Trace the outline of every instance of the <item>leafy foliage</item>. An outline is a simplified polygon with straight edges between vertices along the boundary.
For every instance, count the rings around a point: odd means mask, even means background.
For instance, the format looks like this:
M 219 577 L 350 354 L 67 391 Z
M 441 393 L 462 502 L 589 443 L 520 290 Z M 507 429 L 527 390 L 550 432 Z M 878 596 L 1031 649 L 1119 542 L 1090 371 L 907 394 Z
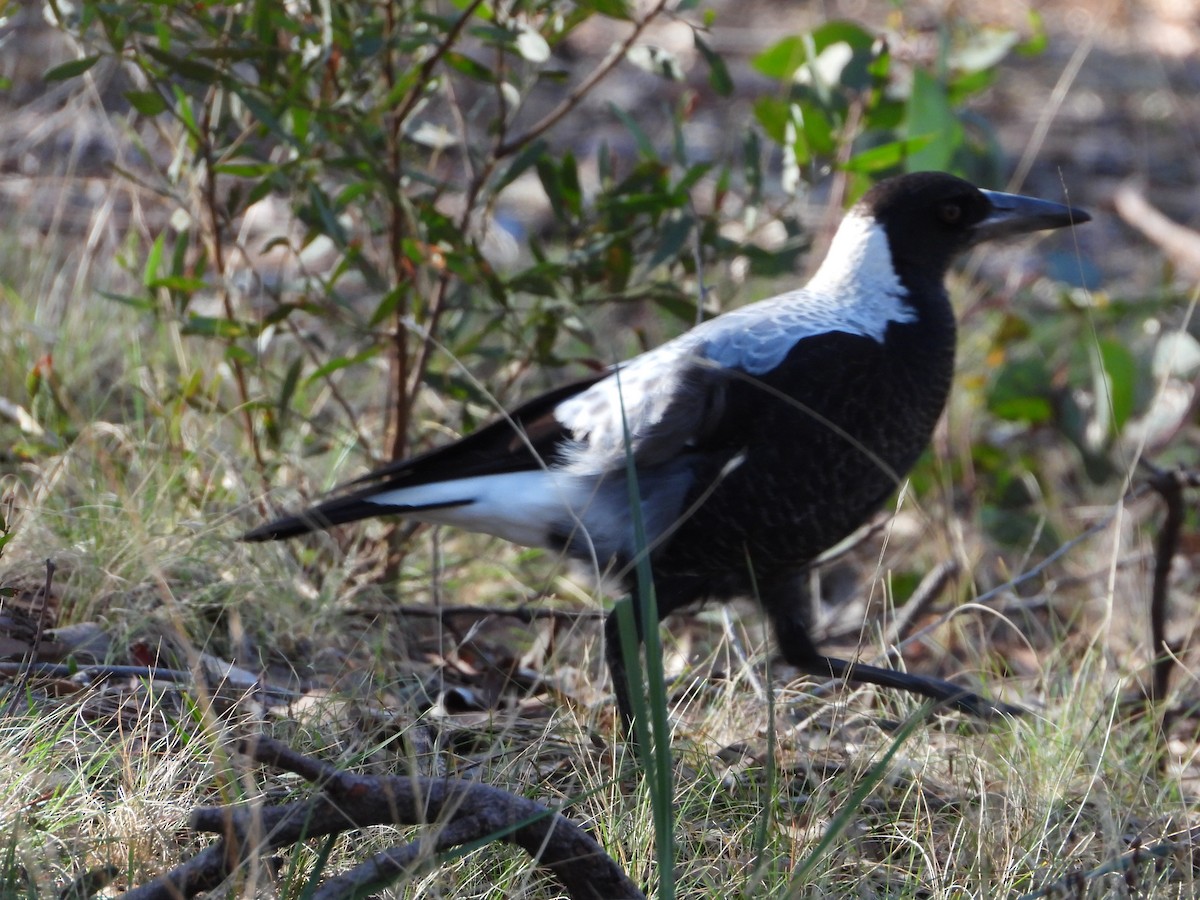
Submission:
M 755 106 L 756 121 L 784 149 L 784 185 L 798 186 L 805 171 L 832 161 L 854 175 L 854 196 L 862 192 L 881 172 L 935 170 L 957 171 L 981 183 L 995 182 L 1000 164 L 998 147 L 986 123 L 966 112 L 965 103 L 991 83 L 1000 61 L 1019 43 L 1016 35 L 1008 30 L 959 29 L 949 24 L 939 35 L 935 56 L 923 62 L 896 55 L 886 39 L 850 22 L 831 21 L 806 34 L 787 36 L 762 52 L 752 61 L 757 71 L 782 85 L 780 95 L 760 99 Z
M 631 17 L 623 3 L 582 4 L 565 13 L 557 3 L 528 3 L 512 14 L 477 1 L 457 6 L 341 4 L 298 17 L 280 3 L 260 2 L 244 6 L 84 3 L 69 24 L 99 56 L 119 56 L 135 70 L 124 99 L 168 141 L 155 173 L 157 189 L 173 197 L 179 209 L 172 233 L 159 235 L 145 254 L 144 296 L 119 298 L 179 325 L 183 335 L 222 342 L 259 467 L 266 465 L 265 446 L 279 447 L 288 424 L 301 420 L 308 390 L 351 379 L 383 352 L 389 357 L 390 400 L 383 412 L 392 436 L 384 457 L 407 453 L 413 412 L 422 384 L 432 384 L 444 395 L 489 407 L 493 404 L 475 377 L 506 367 L 509 380 L 530 368 L 566 362 L 562 336 L 582 335 L 575 313 L 598 301 L 650 300 L 678 312 L 693 307 L 687 277 L 694 273 L 693 243 L 712 253 L 720 242 L 716 209 L 701 215 L 691 204 L 691 191 L 715 166 L 676 156 L 664 161 L 644 134 L 631 161 L 603 151 L 588 200 L 572 150 L 553 149 L 546 136 L 622 58 L 617 51 L 556 105 L 542 111 L 565 77 L 553 55 L 581 24 L 596 16 Z M 570 244 L 553 250 L 505 219 L 504 202 L 536 176 Z M 250 246 L 239 234 L 271 202 L 284 207 L 288 224 L 263 247 Z M 706 51 L 715 88 L 728 91 L 731 82 L 718 56 Z M 332 352 L 302 334 L 314 319 L 334 345 Z M 636 25 L 622 52 L 663 7 L 661 3 Z M 87 70 L 82 62 L 55 70 L 62 79 Z M 308 266 L 312 254 L 333 258 L 325 267 Z M 529 254 L 504 250 L 527 238 Z

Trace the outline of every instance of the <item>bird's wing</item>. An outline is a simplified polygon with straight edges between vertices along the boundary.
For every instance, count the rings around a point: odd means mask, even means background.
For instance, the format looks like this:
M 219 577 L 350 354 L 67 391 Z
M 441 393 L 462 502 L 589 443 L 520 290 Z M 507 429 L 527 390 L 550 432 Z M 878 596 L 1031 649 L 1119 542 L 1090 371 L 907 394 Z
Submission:
M 803 349 L 806 340 L 835 332 L 881 342 L 886 326 L 847 319 L 837 299 L 806 291 L 797 291 L 726 313 L 618 367 L 607 377 L 560 402 L 553 413 L 575 440 L 562 446 L 568 471 L 597 475 L 623 465 L 628 451 L 640 467 L 653 467 L 704 443 L 722 427 L 731 384 L 749 381 L 772 382 L 787 362 L 789 380 L 796 380 L 795 365 L 804 366 Z
M 381 467 L 348 483 L 346 487 L 375 490 L 386 487 L 412 486 L 455 479 L 545 468 L 553 463 L 563 444 L 573 438 L 572 434 L 556 416 L 556 410 L 564 401 L 583 392 L 607 376 L 601 373 L 552 389 L 522 404 L 498 419 L 450 444 L 435 448 L 425 453 Z

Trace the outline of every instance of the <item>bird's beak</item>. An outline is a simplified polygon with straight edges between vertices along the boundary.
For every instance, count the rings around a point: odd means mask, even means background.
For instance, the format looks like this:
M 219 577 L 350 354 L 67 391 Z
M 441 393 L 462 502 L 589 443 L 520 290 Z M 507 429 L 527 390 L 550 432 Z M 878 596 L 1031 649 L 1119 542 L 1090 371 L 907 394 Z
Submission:
M 972 230 L 976 242 L 1011 235 L 1076 225 L 1089 221 L 1092 217 L 1085 211 L 1055 202 L 1014 194 L 981 190 L 992 206 L 992 212 Z

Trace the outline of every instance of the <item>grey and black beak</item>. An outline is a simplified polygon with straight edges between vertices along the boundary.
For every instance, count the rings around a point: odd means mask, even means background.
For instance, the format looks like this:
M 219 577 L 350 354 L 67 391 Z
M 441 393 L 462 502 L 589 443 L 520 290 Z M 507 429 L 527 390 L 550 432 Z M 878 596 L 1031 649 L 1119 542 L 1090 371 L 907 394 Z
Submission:
M 1055 202 L 1021 195 L 985 190 L 980 191 L 992 205 L 992 212 L 973 228 L 975 242 L 1006 236 L 1076 225 L 1090 221 L 1091 216 L 1085 211 Z

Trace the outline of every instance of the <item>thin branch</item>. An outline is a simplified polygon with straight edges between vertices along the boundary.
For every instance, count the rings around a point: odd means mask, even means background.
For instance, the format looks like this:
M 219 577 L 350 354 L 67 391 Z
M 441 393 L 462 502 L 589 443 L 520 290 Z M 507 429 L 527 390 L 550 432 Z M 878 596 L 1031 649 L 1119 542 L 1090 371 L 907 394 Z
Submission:
M 1077 536 L 1065 542 L 1029 569 L 975 598 L 971 605 L 978 607 L 989 605 L 1002 596 L 1015 591 L 1021 585 L 1039 576 L 1080 545 L 1110 527 L 1120 505 L 1115 505 L 1104 516 Z M 958 607 L 947 612 L 931 623 L 911 634 L 896 645 L 895 650 L 899 650 L 921 639 L 940 628 L 958 614 Z M 1126 503 L 1143 495 L 1149 489 L 1147 485 L 1138 485 L 1126 492 L 1120 503 Z
M 18 675 L 27 672 L 31 677 L 69 679 L 83 686 L 110 679 L 141 679 L 185 685 L 194 685 L 197 680 L 193 671 L 152 666 L 132 665 L 93 665 L 81 666 L 73 664 L 38 662 L 33 663 L 0 661 L 0 675 Z M 208 679 L 208 689 L 219 689 L 224 683 L 237 690 L 286 699 L 294 699 L 304 696 L 300 692 L 254 679 L 245 680 L 230 672 L 218 671 L 202 662 L 203 670 Z
M 473 820 L 462 819 L 449 822 L 437 832 L 433 840 L 428 842 L 416 841 L 378 853 L 362 863 L 326 881 L 313 894 L 313 900 L 340 900 L 347 897 L 361 897 L 377 891 L 402 875 L 408 874 L 435 855 L 472 842 L 487 834 L 480 834 L 480 823 Z
M 219 87 L 215 84 L 207 92 L 203 101 L 197 146 L 200 159 L 202 206 L 205 214 L 212 261 L 218 280 L 218 293 L 226 320 L 233 324 L 237 319 L 228 282 L 218 190 L 218 176 L 213 144 L 213 112 L 219 93 Z M 250 404 L 250 395 L 245 367 L 236 354 L 229 359 L 238 393 L 241 418 L 255 460 L 256 468 L 265 488 L 270 486 L 267 480 L 265 461 Z
M 483 5 L 484 0 L 472 0 L 448 31 L 439 45 L 420 67 L 419 73 L 408 93 L 392 116 L 394 123 L 402 123 L 415 107 L 432 74 L 433 70 L 453 46 L 468 22 L 479 7 Z M 389 21 L 389 33 L 394 33 L 394 22 Z
M 501 159 L 518 151 L 544 133 L 573 111 L 585 96 L 616 67 L 650 23 L 662 13 L 669 0 L 660 0 L 639 20 L 635 22 L 632 32 L 574 89 L 553 109 L 521 135 L 500 144 L 496 149 L 495 158 Z

